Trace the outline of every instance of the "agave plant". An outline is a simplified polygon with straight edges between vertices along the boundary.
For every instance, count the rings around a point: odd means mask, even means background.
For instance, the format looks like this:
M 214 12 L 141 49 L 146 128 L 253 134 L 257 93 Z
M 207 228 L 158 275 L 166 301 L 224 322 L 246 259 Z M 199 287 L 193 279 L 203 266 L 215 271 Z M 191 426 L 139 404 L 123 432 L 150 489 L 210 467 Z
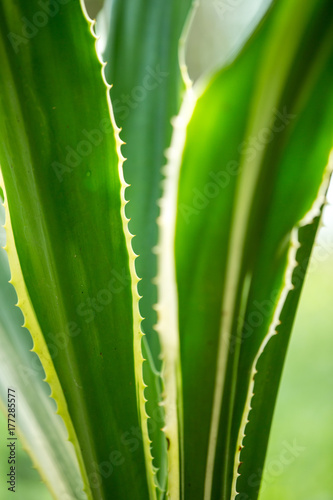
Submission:
M 275 402 L 290 333 L 329 182 L 332 127 L 333 3 L 329 0 L 274 0 L 253 33 L 224 60 L 218 58 L 195 84 L 186 68 L 185 52 L 196 6 L 190 1 L 106 1 L 100 22 L 107 36 L 102 57 L 96 47 L 95 26 L 78 0 L 0 1 L 0 157 L 8 259 L 20 309 L 33 340 L 33 353 L 28 352 L 29 335 L 11 309 L 13 289 L 2 294 L 0 334 L 8 366 L 0 389 L 6 414 L 11 414 L 10 440 L 19 433 L 55 499 L 179 500 L 255 500 L 258 496 L 258 484 L 250 479 L 263 466 Z M 234 2 L 212 2 L 217 14 L 233 8 Z M 8 402 L 8 393 L 17 394 L 19 421 Z M 7 487 L 16 489 L 15 466 Z M 46 374 L 43 379 L 36 353 Z M 51 387 L 51 400 L 44 387 Z

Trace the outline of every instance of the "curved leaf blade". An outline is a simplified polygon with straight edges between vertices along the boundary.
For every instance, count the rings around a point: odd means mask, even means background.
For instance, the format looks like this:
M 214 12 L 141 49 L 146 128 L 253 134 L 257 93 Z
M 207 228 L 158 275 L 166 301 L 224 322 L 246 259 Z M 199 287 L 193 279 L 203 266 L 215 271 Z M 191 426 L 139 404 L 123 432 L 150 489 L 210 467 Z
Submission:
M 237 59 L 214 77 L 197 103 L 186 129 L 185 147 L 174 150 L 170 165 L 181 163 L 177 206 L 178 210 L 175 247 L 178 291 L 180 340 L 184 404 L 185 498 L 235 498 L 235 459 L 238 455 L 238 435 L 246 402 L 245 395 L 251 382 L 251 365 L 266 334 L 279 302 L 274 301 L 266 322 L 246 341 L 248 317 L 253 311 L 253 303 L 268 299 L 273 288 L 282 291 L 288 269 L 288 253 L 293 244 L 291 234 L 310 209 L 314 200 L 318 195 L 332 142 L 331 124 L 332 100 L 330 81 L 332 58 L 331 6 L 326 2 L 307 4 L 306 9 L 297 2 L 276 4 Z M 286 48 L 285 57 L 278 59 L 282 40 Z M 310 135 L 311 145 L 304 145 L 302 138 Z M 198 429 L 196 415 L 199 407 L 201 424 Z M 264 453 L 257 456 L 259 465 L 264 459 Z M 253 424 L 260 429 L 260 419 Z M 314 132 L 313 122 L 320 124 Z M 291 35 L 285 40 L 285 33 L 290 31 Z M 313 46 L 313 37 L 319 42 Z M 196 456 L 204 457 L 200 462 Z
M 7 393 L 8 387 L 14 387 L 18 398 L 17 433 L 45 482 L 56 497 L 69 498 L 73 499 L 83 492 L 82 480 L 72 444 L 67 441 L 66 431 L 60 417 L 56 415 L 54 405 L 47 392 L 47 385 L 42 381 L 44 373 L 36 354 L 29 351 L 31 347 L 31 340 L 26 332 L 22 328 L 22 315 L 15 305 L 17 298 L 13 288 L 8 282 L 10 277 L 8 262 L 5 253 L 0 251 L 0 293 L 1 313 L 0 317 L 1 361 L 0 393 L 3 406 L 7 408 Z
M 37 1 L 0 5 L 2 77 L 0 83 L 1 132 L 2 138 L 0 156 L 16 249 L 26 288 L 46 341 L 45 359 L 49 359 L 49 377 L 57 374 L 61 385 L 53 394 L 55 401 L 64 400 L 59 409 L 69 427 L 72 421 L 77 437 L 76 450 L 82 456 L 93 498 L 148 498 L 153 488 L 153 479 L 148 467 L 145 471 L 144 449 L 149 452 L 149 441 L 142 439 L 141 416 L 144 430 L 146 416 L 140 410 L 143 402 L 142 377 L 142 352 L 135 348 L 141 340 L 136 292 L 136 278 L 132 273 L 134 255 L 129 258 L 130 234 L 124 235 L 125 219 L 121 215 L 125 202 L 120 182 L 122 158 L 115 153 L 121 143 L 114 131 L 118 132 L 109 111 L 106 86 L 103 80 L 90 29 L 78 2 L 62 3 L 55 16 L 49 15 L 46 24 L 14 48 L 16 38 L 7 33 L 21 34 L 26 20 L 35 20 L 41 11 Z M 41 358 L 41 338 L 35 342 L 35 349 Z M 19 276 L 15 273 L 14 284 L 19 287 Z
M 164 2 L 134 2 L 119 0 L 106 2 L 104 15 L 108 15 L 110 20 L 107 44 L 104 55 L 107 62 L 106 75 L 112 88 L 110 93 L 117 123 L 122 128 L 121 137 L 126 143 L 122 149 L 127 160 L 124 166 L 124 177 L 130 185 L 127 191 L 129 202 L 126 208 L 126 214 L 130 218 L 129 227 L 134 236 L 133 247 L 138 256 L 136 263 L 136 270 L 141 279 L 138 288 L 141 295 L 140 310 L 144 318 L 142 326 L 147 336 L 146 348 L 151 350 L 151 362 L 161 371 L 164 379 L 163 406 L 166 421 L 157 426 L 148 420 L 154 463 L 157 469 L 157 482 L 165 484 L 164 471 L 168 468 L 168 491 L 174 499 L 179 495 L 179 459 L 177 417 L 175 410 L 177 397 L 175 380 L 166 381 L 172 371 L 169 367 L 168 346 L 156 333 L 160 328 L 154 324 L 160 323 L 160 304 L 154 308 L 157 301 L 156 286 L 157 262 L 155 248 L 158 242 L 158 225 L 156 220 L 159 212 L 158 201 L 161 195 L 162 167 L 165 163 L 165 150 L 169 147 L 172 133 L 171 118 L 178 113 L 184 88 L 178 56 L 180 38 L 193 0 Z M 148 415 L 161 414 L 161 407 L 152 405 L 150 386 L 146 390 Z M 148 374 L 150 367 L 146 366 L 143 373 Z

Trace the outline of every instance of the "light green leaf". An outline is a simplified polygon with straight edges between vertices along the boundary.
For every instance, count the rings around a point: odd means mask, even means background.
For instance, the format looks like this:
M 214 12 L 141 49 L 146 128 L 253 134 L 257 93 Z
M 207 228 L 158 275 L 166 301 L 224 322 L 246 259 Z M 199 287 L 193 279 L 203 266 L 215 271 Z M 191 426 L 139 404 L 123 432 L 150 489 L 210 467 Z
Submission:
M 184 450 L 184 497 L 191 499 L 227 499 L 235 497 L 236 491 L 243 493 L 239 498 L 256 498 L 243 485 L 248 482 L 248 468 L 242 465 L 246 475 L 238 490 L 239 451 L 247 418 L 258 354 L 275 331 L 284 303 L 295 263 L 297 230 L 319 214 L 328 177 L 324 173 L 333 139 L 331 118 L 333 106 L 330 80 L 333 48 L 332 11 L 330 2 L 281 2 L 275 4 L 236 60 L 214 77 L 193 108 L 185 105 L 176 125 L 169 165 L 170 189 L 166 188 L 165 209 L 162 224 L 164 243 L 169 239 L 169 249 L 162 250 L 161 267 L 172 269 L 172 212 L 167 212 L 167 204 L 177 203 L 175 250 L 179 304 L 180 360 L 182 370 Z M 251 430 L 258 437 L 264 421 L 268 433 L 272 409 L 265 408 L 266 417 L 257 414 Z M 264 437 L 259 453 L 252 449 L 253 468 L 262 465 L 268 437 Z M 283 328 L 284 346 L 288 340 L 297 301 L 294 301 Z M 258 324 L 253 324 L 256 307 L 268 301 L 269 306 Z M 167 322 L 175 329 L 174 316 L 178 310 L 174 307 Z M 280 373 L 283 356 L 276 356 L 276 370 Z M 306 241 L 306 256 L 310 252 L 313 234 Z M 270 397 L 270 406 L 274 404 L 275 394 Z M 175 190 L 179 176 L 178 199 Z M 320 201 L 311 207 L 317 195 Z M 276 394 L 276 382 L 270 389 Z M 170 290 L 175 285 L 170 277 Z M 185 136 L 182 142 L 179 128 Z
M 318 227 L 319 217 L 316 217 L 313 223 L 301 227 L 298 233 L 298 237 L 300 246 L 296 255 L 297 265 L 293 272 L 292 283 L 294 287 L 289 292 L 280 315 L 280 323 L 276 330 L 278 334 L 273 336 L 267 344 L 257 363 L 253 389 L 254 395 L 250 402 L 251 411 L 248 415 L 249 421 L 245 429 L 246 435 L 243 441 L 244 448 L 241 454 L 242 465 L 239 469 L 240 475 L 237 484 L 237 491 L 252 498 L 256 498 L 259 489 L 258 480 L 260 476 L 257 472 L 262 470 L 268 442 L 270 428 L 283 366 L 290 335 L 293 324 L 303 282 L 306 273 L 310 255 Z M 261 313 L 266 314 L 268 301 L 262 304 Z

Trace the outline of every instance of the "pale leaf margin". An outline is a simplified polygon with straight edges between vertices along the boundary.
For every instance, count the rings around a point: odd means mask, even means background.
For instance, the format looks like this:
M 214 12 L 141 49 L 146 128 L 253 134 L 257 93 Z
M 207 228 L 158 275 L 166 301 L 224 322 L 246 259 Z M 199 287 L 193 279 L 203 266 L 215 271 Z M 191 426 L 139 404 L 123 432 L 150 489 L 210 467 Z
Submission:
M 288 258 L 284 274 L 283 283 L 273 316 L 271 323 L 254 359 L 249 378 L 250 381 L 248 389 L 237 440 L 236 444 L 231 497 L 230 500 L 235 500 L 239 492 L 237 492 L 237 481 L 241 473 L 239 471 L 241 463 L 240 456 L 244 447 L 243 442 L 246 435 L 246 427 L 250 420 L 249 415 L 252 409 L 251 405 L 252 399 L 255 394 L 255 377 L 258 372 L 257 368 L 258 362 L 266 347 L 271 338 L 279 333 L 277 329 L 281 322 L 280 318 L 289 293 L 295 288 L 292 282 L 293 273 L 298 264 L 296 257 L 300 245 L 298 235 L 300 229 L 312 223 L 314 219 L 321 215 L 322 209 L 326 202 L 326 195 L 333 170 L 333 149 L 329 156 L 329 160 L 324 172 L 322 181 L 315 199 L 310 209 L 292 230 L 289 243 Z
M 182 421 L 183 417 L 182 404 L 182 391 L 178 318 L 178 296 L 175 271 L 175 257 L 174 253 L 175 235 L 174 229 L 176 224 L 179 176 L 183 150 L 186 138 L 186 131 L 196 103 L 196 98 L 188 81 L 180 113 L 171 121 L 174 128 L 170 147 L 165 152 L 167 160 L 164 170 L 163 195 L 159 202 L 160 208 L 160 215 L 158 219 L 159 231 L 159 240 L 156 250 L 158 257 L 158 272 L 156 280 L 158 291 L 158 303 L 156 307 L 158 318 L 158 322 L 155 328 L 159 335 L 161 344 L 162 372 L 164 383 L 163 405 L 165 409 L 165 425 L 164 430 L 168 444 L 168 493 L 173 500 L 179 500 L 181 491 L 185 491 L 180 481 L 184 479 L 183 468 L 183 442 Z
M 49 384 L 51 391 L 50 396 L 56 402 L 57 408 L 56 413 L 61 416 L 65 424 L 68 434 L 67 440 L 73 443 L 84 485 L 83 491 L 86 493 L 88 500 L 92 500 L 92 495 L 83 459 L 78 440 L 71 418 L 69 414 L 66 400 L 48 348 L 43 335 L 30 298 L 24 279 L 15 243 L 7 199 L 6 191 L 1 169 L 0 170 L 0 185 L 2 188 L 4 196 L 5 222 L 4 228 L 5 228 L 7 240 L 4 249 L 7 253 L 11 274 L 11 278 L 9 282 L 13 285 L 18 297 L 17 307 L 19 307 L 24 317 L 23 328 L 27 328 L 31 334 L 34 343 L 31 351 L 36 353 L 40 360 L 45 373 L 45 377 L 44 381 Z
M 178 317 L 178 296 L 175 269 L 175 257 L 174 253 L 178 190 L 180 169 L 186 137 L 187 126 L 193 113 L 197 99 L 192 88 L 192 82 L 188 74 L 185 58 L 185 51 L 186 41 L 194 16 L 199 4 L 199 0 L 194 0 L 185 22 L 178 46 L 178 56 L 181 74 L 185 87 L 181 108 L 178 114 L 171 121 L 173 130 L 170 147 L 165 151 L 166 163 L 163 169 L 162 196 L 158 203 L 160 212 L 157 222 L 159 229 L 159 239 L 155 251 L 158 257 L 157 266 L 157 275 L 155 281 L 158 293 L 158 303 L 154 306 L 157 313 L 157 322 L 155 329 L 159 336 L 161 346 L 162 376 L 164 387 L 161 404 L 165 411 L 165 425 L 163 429 L 168 443 L 168 481 L 167 496 L 173 500 L 179 500 L 184 494 L 183 412 L 182 407 L 182 380 L 180 356 Z
M 153 457 L 151 451 L 151 441 L 149 437 L 148 426 L 148 421 L 149 417 L 146 411 L 146 399 L 144 395 L 144 391 L 147 386 L 144 382 L 143 375 L 143 364 L 145 360 L 142 350 L 142 339 L 144 335 L 141 328 L 141 323 L 143 319 L 140 313 L 139 304 L 140 297 L 137 286 L 140 279 L 136 272 L 135 265 L 135 261 L 137 257 L 133 250 L 131 242 L 134 236 L 130 232 L 128 226 L 129 219 L 126 217 L 125 208 L 128 201 L 125 197 L 126 188 L 129 186 L 124 179 L 123 166 L 125 159 L 121 152 L 121 147 L 124 143 L 120 137 L 121 128 L 116 125 L 110 94 L 112 86 L 108 84 L 105 74 L 105 68 L 107 64 L 103 59 L 98 49 L 98 42 L 100 37 L 96 34 L 95 27 L 96 21 L 90 18 L 86 9 L 84 0 L 80 0 L 80 4 L 85 18 L 90 25 L 90 30 L 95 40 L 95 48 L 97 57 L 102 66 L 102 77 L 106 88 L 107 102 L 116 144 L 116 150 L 118 157 L 118 171 L 121 187 L 121 215 L 122 223 L 129 259 L 129 267 L 131 278 L 132 308 L 133 320 L 133 345 L 135 372 L 137 401 L 137 406 L 143 437 L 143 445 L 146 468 L 146 476 L 150 500 L 157 500 L 156 490 L 158 486 L 156 475 L 156 470 L 153 464 Z
M 7 410 L 5 403 L 7 396 L 7 387 L 13 387 L 19 395 L 19 410 L 15 433 L 19 437 L 23 450 L 30 456 L 33 466 L 39 473 L 42 480 L 55 498 L 70 500 L 87 499 L 86 495 L 83 490 L 82 478 L 79 470 L 74 448 L 70 442 L 66 439 L 67 431 L 61 417 L 55 414 L 53 406 L 49 405 L 50 401 L 36 378 L 31 386 L 32 379 L 22 381 L 22 376 L 18 370 L 19 366 L 29 362 L 15 351 L 15 347 L 11 344 L 9 336 L 12 332 L 6 331 L 0 324 L 0 334 L 2 349 L 0 357 L 2 376 L 0 382 L 0 409 L 6 416 Z M 40 421 L 40 411 L 45 417 L 47 413 L 47 425 Z M 27 390 L 25 383 L 30 385 Z

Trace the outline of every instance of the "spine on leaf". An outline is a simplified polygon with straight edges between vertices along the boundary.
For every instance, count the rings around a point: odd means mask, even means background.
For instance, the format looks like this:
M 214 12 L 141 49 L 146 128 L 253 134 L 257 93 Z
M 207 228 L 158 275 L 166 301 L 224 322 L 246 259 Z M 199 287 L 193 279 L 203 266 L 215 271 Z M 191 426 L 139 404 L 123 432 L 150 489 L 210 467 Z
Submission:
M 24 319 L 23 327 L 27 328 L 31 334 L 33 341 L 33 346 L 32 351 L 38 355 L 45 373 L 45 377 L 44 381 L 48 383 L 51 389 L 50 397 L 53 398 L 57 406 L 57 414 L 61 416 L 65 424 L 68 434 L 68 440 L 73 443 L 76 455 L 78 461 L 84 484 L 84 490 L 87 496 L 88 500 L 92 499 L 92 496 L 86 471 L 77 437 L 71 418 L 69 414 L 66 400 L 58 377 L 49 351 L 39 324 L 26 287 L 15 243 L 7 200 L 5 186 L 2 175 L 0 170 L 0 184 L 3 190 L 4 198 L 5 217 L 6 245 L 4 248 L 7 252 L 11 274 L 11 278 L 10 282 L 14 287 L 18 297 L 17 307 L 21 309 Z
M 134 236 L 130 232 L 128 226 L 129 219 L 126 217 L 125 208 L 128 201 L 125 197 L 126 188 L 130 185 L 125 182 L 123 171 L 123 164 L 126 159 L 122 154 L 121 147 L 124 143 L 119 136 L 121 130 L 117 125 L 115 121 L 110 95 L 110 91 L 113 86 L 108 84 L 105 75 L 105 69 L 106 63 L 102 59 L 96 48 L 97 55 L 102 65 L 102 76 L 106 87 L 107 95 L 107 100 L 115 139 L 118 158 L 118 170 L 121 186 L 121 215 L 123 227 L 129 259 L 129 267 L 131 278 L 132 306 L 133 320 L 133 343 L 135 370 L 137 405 L 143 439 L 143 445 L 146 467 L 147 482 L 150 498 L 150 500 L 157 500 L 156 491 L 157 486 L 156 473 L 156 469 L 153 464 L 153 458 L 151 452 L 151 442 L 148 431 L 148 421 L 149 417 L 145 406 L 147 401 L 144 394 L 146 386 L 143 377 L 143 364 L 145 360 L 143 356 L 142 347 L 142 339 L 144 335 L 141 328 L 141 323 L 143 319 L 140 313 L 139 304 L 140 297 L 137 285 L 140 280 L 136 273 L 135 264 L 136 255 L 133 250 L 131 241 Z M 90 25 L 92 34 L 96 40 L 95 47 L 98 39 L 94 30 L 95 21 L 91 20 L 88 14 L 83 0 L 80 0 L 82 9 L 85 16 Z

